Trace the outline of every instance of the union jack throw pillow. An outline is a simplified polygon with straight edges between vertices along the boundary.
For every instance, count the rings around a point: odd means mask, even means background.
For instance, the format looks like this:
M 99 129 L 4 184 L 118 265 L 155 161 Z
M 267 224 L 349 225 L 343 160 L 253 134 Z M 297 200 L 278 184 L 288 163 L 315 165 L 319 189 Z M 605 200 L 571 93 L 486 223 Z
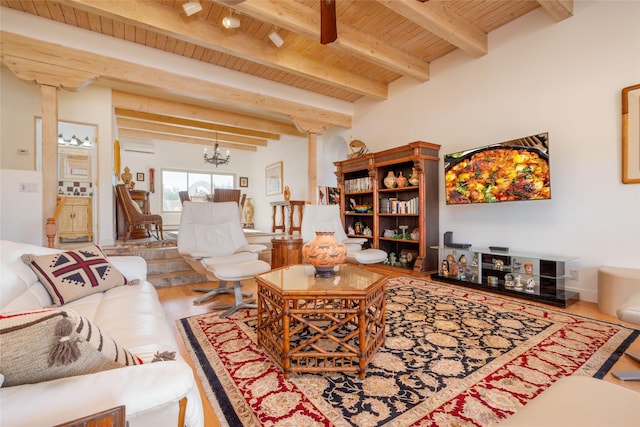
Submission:
M 23 255 L 22 260 L 31 267 L 49 293 L 55 305 L 61 305 L 97 292 L 102 292 L 114 287 L 127 284 L 127 279 L 108 260 L 100 248 L 96 244 L 85 248 L 49 255 L 37 256 L 30 254 Z

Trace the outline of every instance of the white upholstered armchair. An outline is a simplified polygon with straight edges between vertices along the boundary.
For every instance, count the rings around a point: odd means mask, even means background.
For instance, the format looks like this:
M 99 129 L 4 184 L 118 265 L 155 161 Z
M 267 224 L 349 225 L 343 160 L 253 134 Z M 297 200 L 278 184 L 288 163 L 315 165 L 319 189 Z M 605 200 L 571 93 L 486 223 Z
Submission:
M 254 244 L 249 244 L 246 239 L 240 222 L 237 202 L 225 202 L 217 203 L 184 201 L 178 236 L 178 251 L 196 271 L 207 276 L 211 281 L 220 281 L 219 288 L 194 289 L 206 294 L 196 299 L 193 303 L 202 303 L 219 294 L 226 293 L 235 293 L 236 301 L 235 306 L 223 307 L 235 309 L 248 307 L 249 301 L 242 301 L 242 295 L 240 282 L 255 275 L 268 271 L 271 267 L 266 262 L 258 260 L 258 252 L 268 249 L 264 245 Z M 233 288 L 227 287 L 228 282 L 233 283 Z M 223 308 L 222 305 L 214 308 Z

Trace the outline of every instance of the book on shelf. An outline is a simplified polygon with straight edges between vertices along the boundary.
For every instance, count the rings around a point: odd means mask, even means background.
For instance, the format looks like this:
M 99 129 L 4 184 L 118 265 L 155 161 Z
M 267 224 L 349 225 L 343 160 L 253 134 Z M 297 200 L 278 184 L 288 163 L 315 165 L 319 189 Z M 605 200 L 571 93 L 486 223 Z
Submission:
M 419 214 L 419 202 L 418 197 L 416 197 L 405 201 L 394 198 L 382 198 L 380 201 L 379 212 L 382 214 Z

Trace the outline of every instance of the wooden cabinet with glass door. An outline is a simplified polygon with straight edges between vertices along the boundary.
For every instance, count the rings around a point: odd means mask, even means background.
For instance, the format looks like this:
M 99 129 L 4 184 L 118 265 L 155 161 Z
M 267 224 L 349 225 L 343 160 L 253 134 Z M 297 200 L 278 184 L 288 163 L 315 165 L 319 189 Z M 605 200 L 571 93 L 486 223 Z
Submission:
M 373 247 L 383 250 L 389 254 L 387 263 L 393 267 L 411 269 L 417 272 L 425 272 L 437 270 L 438 259 L 437 252 L 428 249 L 439 241 L 439 232 L 438 197 L 439 145 L 421 141 L 417 141 L 402 146 L 335 163 L 337 169 L 336 173 L 341 193 L 341 204 L 345 229 L 349 231 L 358 221 L 371 230 L 370 242 Z M 361 180 L 371 187 L 364 189 L 357 185 Z M 371 206 L 371 209 L 364 212 L 365 206 Z M 357 237 L 367 237 L 359 235 L 354 227 Z M 356 191 L 351 186 L 356 183 Z

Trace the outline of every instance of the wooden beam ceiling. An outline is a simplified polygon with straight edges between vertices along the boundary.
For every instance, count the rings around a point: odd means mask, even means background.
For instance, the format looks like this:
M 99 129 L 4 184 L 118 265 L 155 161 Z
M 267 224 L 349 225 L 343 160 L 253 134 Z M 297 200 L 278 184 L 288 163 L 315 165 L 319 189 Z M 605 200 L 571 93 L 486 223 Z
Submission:
M 271 44 L 240 33 L 228 34 L 218 27 L 199 19 L 187 19 L 177 10 L 164 7 L 158 4 L 139 0 L 117 1 L 67 0 L 69 4 L 78 9 L 126 22 L 158 33 L 224 53 L 232 55 L 318 81 L 340 87 L 378 99 L 386 99 L 388 95 L 387 85 L 369 79 L 365 76 L 351 73 L 318 61 L 288 49 L 280 50 Z M 279 2 L 278 8 L 288 9 L 287 2 Z
M 285 123 L 228 111 L 175 101 L 117 91 L 112 91 L 112 103 L 115 108 L 150 113 L 155 113 L 168 116 L 187 118 L 214 123 L 221 123 L 240 128 L 258 130 L 274 134 L 283 134 L 297 136 L 305 136 L 291 123 Z
M 163 115 L 152 113 L 141 112 L 116 108 L 115 111 L 116 117 L 126 117 L 143 121 L 169 124 L 177 127 L 201 129 L 227 134 L 234 134 L 246 136 L 248 141 L 252 140 L 257 141 L 265 141 L 268 139 L 276 140 L 280 140 L 280 135 L 271 133 L 234 127 L 206 122 Z M 255 145 L 264 145 L 256 141 Z
M 474 56 L 481 56 L 487 54 L 488 50 L 487 43 L 487 34 L 467 20 L 449 10 L 444 2 L 437 1 L 421 2 L 414 0 L 377 0 L 382 4 L 402 16 L 466 52 Z
M 231 106 L 248 111 L 268 111 L 290 117 L 295 116 L 317 121 L 332 126 L 351 127 L 352 117 L 346 114 L 319 108 L 258 93 L 231 87 L 209 81 L 192 78 L 187 79 L 183 75 L 104 56 L 38 40 L 28 38 L 2 30 L 0 34 L 0 47 L 3 62 L 11 61 L 15 58 L 29 59 L 38 62 L 96 74 L 103 79 L 118 81 L 125 81 L 155 90 L 160 93 L 167 93 L 168 88 L 173 93 L 179 93 L 201 101 L 227 102 Z
M 268 140 L 262 139 L 250 138 L 231 134 L 221 133 L 214 131 L 199 129 L 195 129 L 186 127 L 167 124 L 160 122 L 153 122 L 123 117 L 117 117 L 116 122 L 119 130 L 125 129 L 146 131 L 151 132 L 162 133 L 168 135 L 186 136 L 194 138 L 204 139 L 209 141 L 228 142 L 258 146 L 267 146 Z
M 134 129 L 123 129 L 119 131 L 119 138 L 128 137 L 149 140 L 162 140 L 172 142 L 204 145 L 212 147 L 214 143 L 209 139 L 196 138 L 192 137 L 167 134 L 158 132 L 145 131 Z M 219 145 L 226 148 L 250 151 L 257 151 L 257 147 L 253 145 L 235 144 L 224 142 L 220 142 Z
M 376 64 L 403 75 L 409 75 L 421 81 L 427 81 L 429 77 L 429 64 L 423 60 L 391 46 L 385 41 L 372 36 L 341 22 L 339 26 L 339 38 L 332 43 L 332 47 L 342 50 L 371 63 Z M 295 1 L 261 0 L 246 0 L 234 6 L 236 11 L 264 22 L 272 23 L 277 27 L 284 28 L 314 40 L 320 40 L 320 28 L 319 13 L 315 10 Z M 210 0 L 216 3 L 226 6 L 228 2 L 224 0 Z

